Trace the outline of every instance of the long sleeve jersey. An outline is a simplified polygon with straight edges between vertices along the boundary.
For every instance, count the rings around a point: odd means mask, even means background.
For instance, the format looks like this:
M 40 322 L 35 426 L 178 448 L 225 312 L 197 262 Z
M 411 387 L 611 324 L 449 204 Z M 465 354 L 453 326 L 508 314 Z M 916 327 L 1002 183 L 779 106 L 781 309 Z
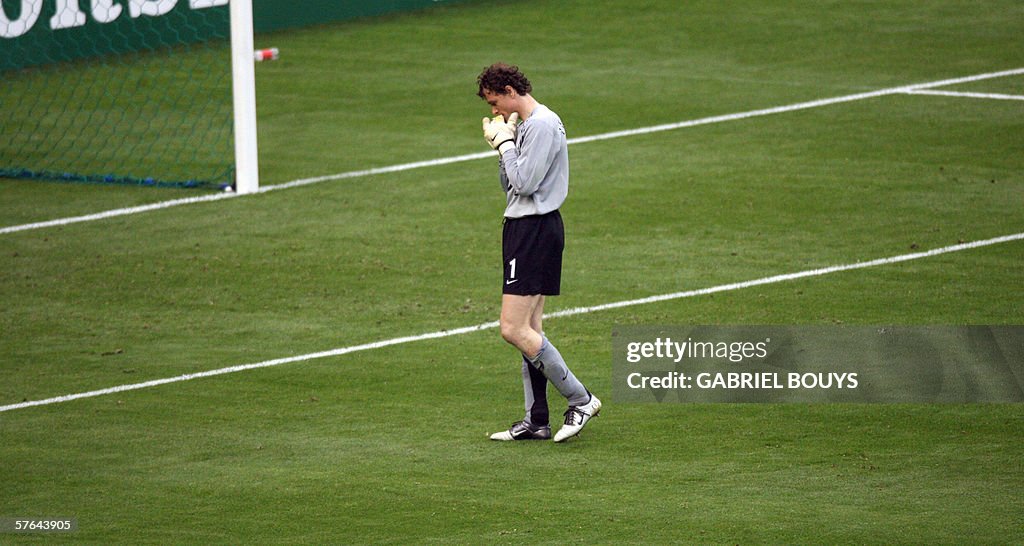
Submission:
M 565 130 L 560 118 L 544 105 L 538 105 L 527 120 L 517 127 L 515 147 L 502 154 L 500 164 L 500 180 L 507 197 L 507 205 L 504 215 L 507 219 L 527 216 L 545 214 L 561 207 L 568 193 L 569 166 Z

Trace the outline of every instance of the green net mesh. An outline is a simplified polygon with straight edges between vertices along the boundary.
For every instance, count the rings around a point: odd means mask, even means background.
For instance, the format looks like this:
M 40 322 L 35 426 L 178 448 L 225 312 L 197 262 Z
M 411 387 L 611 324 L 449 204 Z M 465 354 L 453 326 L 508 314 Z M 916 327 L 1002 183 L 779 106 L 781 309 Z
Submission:
M 45 179 L 95 183 L 217 188 L 233 182 L 231 78 L 228 7 L 217 0 L 132 0 L 123 4 L 102 0 L 79 4 L 72 0 L 3 0 L 0 27 L 0 177 Z

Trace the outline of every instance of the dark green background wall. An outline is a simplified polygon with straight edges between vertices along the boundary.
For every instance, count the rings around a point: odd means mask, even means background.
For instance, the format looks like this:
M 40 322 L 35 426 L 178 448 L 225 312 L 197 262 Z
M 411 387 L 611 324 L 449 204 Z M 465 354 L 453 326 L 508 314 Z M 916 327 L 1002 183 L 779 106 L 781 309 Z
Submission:
M 0 71 L 31 66 L 76 60 L 119 52 L 162 49 L 172 44 L 185 44 L 227 37 L 228 5 L 192 10 L 188 0 L 179 0 L 165 15 L 130 18 L 127 0 L 117 0 L 113 3 L 122 7 L 122 13 L 112 22 L 100 23 L 91 14 L 91 0 L 77 0 L 81 11 L 86 15 L 86 24 L 72 28 L 51 30 L 50 19 L 56 10 L 57 0 L 0 0 L 7 21 L 16 21 L 22 17 L 23 6 L 41 6 L 41 12 L 29 30 L 20 36 L 9 38 L 0 37 Z M 253 0 L 254 26 L 256 33 L 332 22 L 359 17 L 374 16 L 398 11 L 422 9 L 443 3 L 455 3 L 464 0 Z
M 359 17 L 372 16 L 399 11 L 416 10 L 444 3 L 453 3 L 467 0 L 362 0 L 358 1 L 302 0 L 285 1 L 281 0 L 254 0 L 254 25 L 257 32 L 310 25 Z

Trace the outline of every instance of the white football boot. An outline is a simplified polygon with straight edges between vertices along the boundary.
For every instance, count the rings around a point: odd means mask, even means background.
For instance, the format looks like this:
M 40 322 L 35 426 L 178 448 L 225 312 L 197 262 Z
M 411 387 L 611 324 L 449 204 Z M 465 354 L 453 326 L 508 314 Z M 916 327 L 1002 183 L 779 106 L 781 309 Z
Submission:
M 554 442 L 562 442 L 578 434 L 590 419 L 598 415 L 601 408 L 601 401 L 591 393 L 591 399 L 587 404 L 580 406 L 570 406 L 565 413 L 565 418 L 564 425 L 556 434 L 554 438 Z

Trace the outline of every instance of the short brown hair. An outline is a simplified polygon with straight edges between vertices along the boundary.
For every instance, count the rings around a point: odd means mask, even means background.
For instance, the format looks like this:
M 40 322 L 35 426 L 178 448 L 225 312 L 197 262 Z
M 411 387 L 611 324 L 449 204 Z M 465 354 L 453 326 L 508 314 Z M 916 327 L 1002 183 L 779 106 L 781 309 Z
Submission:
M 484 99 L 484 91 L 488 90 L 497 94 L 506 94 L 505 87 L 510 85 L 518 94 L 527 94 L 533 91 L 529 81 L 517 66 L 507 64 L 499 62 L 485 68 L 478 78 L 478 96 Z

